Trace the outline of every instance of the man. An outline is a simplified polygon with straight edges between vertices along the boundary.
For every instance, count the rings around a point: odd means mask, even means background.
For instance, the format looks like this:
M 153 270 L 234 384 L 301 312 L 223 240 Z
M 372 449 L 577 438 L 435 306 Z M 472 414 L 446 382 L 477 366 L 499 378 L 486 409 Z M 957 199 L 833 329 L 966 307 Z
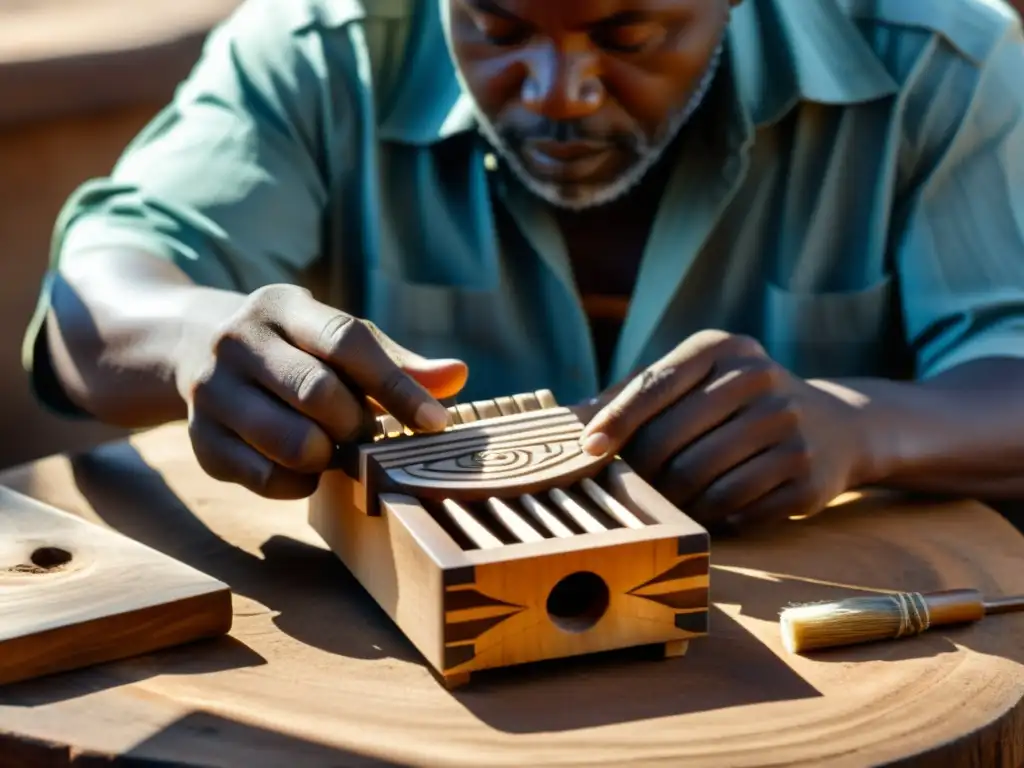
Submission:
M 1001 0 L 433 0 L 250 0 L 212 36 L 198 66 L 167 108 L 129 148 L 110 178 L 89 182 L 69 201 L 57 224 L 53 264 L 25 348 L 37 393 L 53 408 L 135 428 L 187 417 L 195 453 L 210 475 L 279 499 L 311 494 L 336 445 L 358 439 L 370 400 L 425 432 L 444 427 L 443 398 L 477 399 L 549 387 L 563 404 L 596 398 L 583 444 L 590 453 L 620 452 L 667 496 L 706 524 L 757 525 L 815 512 L 844 490 L 868 484 L 996 499 L 1024 497 L 1024 41 L 1019 20 Z

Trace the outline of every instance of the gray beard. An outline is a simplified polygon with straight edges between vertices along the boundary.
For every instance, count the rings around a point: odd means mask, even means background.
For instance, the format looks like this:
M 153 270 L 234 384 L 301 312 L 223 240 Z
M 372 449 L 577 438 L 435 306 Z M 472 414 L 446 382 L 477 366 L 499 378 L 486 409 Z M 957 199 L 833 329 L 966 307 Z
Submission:
M 585 193 L 566 195 L 561 185 L 538 180 L 530 174 L 513 151 L 500 136 L 491 121 L 481 112 L 474 99 L 469 99 L 472 111 L 480 132 L 505 162 L 522 185 L 536 196 L 559 208 L 575 211 L 601 206 L 619 199 L 635 188 L 662 156 L 707 97 L 720 66 L 724 43 L 720 41 L 706 71 L 694 92 L 683 106 L 672 114 L 659 137 L 652 141 L 638 132 L 635 136 L 638 160 L 615 179 L 603 185 L 588 187 Z M 469 93 L 463 82 L 464 93 Z

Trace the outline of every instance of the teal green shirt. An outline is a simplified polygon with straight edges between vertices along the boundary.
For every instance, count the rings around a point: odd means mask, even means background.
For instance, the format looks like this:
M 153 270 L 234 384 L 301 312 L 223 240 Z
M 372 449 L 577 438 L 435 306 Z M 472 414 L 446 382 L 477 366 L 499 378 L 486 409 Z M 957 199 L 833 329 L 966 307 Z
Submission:
M 171 259 L 199 283 L 247 292 L 273 282 L 301 282 L 340 308 L 372 320 L 391 337 L 425 355 L 463 358 L 471 367 L 466 400 L 550 387 L 561 402 L 576 401 L 651 361 L 700 328 L 720 328 L 757 337 L 774 358 L 801 376 L 930 377 L 965 362 L 990 356 L 1024 356 L 1024 40 L 1017 15 L 999 0 L 745 0 L 735 11 L 715 92 L 717 109 L 704 112 L 721 141 L 683 145 L 642 261 L 633 299 L 606 381 L 598 373 L 588 326 L 559 232 L 544 204 L 509 183 L 476 129 L 448 56 L 435 0 L 249 0 L 211 36 L 200 61 L 172 102 L 128 148 L 109 178 L 91 180 L 70 199 L 57 222 L 50 274 L 69 250 L 130 244 Z M 47 285 L 26 342 L 26 362 L 43 401 L 54 404 L 39 328 L 47 303 Z

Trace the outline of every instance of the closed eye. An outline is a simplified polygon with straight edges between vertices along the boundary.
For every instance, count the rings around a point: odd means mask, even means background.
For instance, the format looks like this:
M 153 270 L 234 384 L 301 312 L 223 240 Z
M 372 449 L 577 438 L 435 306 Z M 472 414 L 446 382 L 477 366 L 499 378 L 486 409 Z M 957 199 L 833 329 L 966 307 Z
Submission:
M 597 45 L 611 51 L 631 53 L 639 52 L 659 44 L 664 40 L 666 33 L 664 25 L 654 20 L 648 15 L 636 12 L 625 12 L 600 21 L 591 27 L 591 37 Z

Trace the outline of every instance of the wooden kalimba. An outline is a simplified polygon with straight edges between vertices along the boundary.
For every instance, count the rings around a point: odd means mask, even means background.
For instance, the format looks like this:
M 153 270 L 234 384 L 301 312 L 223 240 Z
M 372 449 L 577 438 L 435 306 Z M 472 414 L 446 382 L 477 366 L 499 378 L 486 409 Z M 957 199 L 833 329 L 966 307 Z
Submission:
M 451 407 L 453 425 L 440 434 L 413 435 L 389 415 L 377 419 L 377 437 L 356 449 L 343 466 L 326 473 L 309 506 L 312 526 L 451 688 L 466 682 L 473 671 L 641 645 L 664 644 L 666 656 L 683 655 L 690 639 L 708 633 L 709 583 L 709 537 L 707 531 L 664 498 L 617 457 L 596 458 L 582 451 L 578 441 L 584 425 L 575 410 L 559 406 L 548 391 Z

